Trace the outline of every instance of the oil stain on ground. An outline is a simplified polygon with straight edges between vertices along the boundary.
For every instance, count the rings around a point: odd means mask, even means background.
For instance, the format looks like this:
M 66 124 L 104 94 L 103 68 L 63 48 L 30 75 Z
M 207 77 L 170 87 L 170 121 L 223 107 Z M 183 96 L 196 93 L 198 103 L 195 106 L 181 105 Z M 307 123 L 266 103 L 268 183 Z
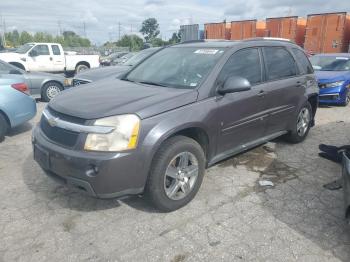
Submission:
M 249 171 L 258 172 L 260 176 L 259 180 L 267 180 L 273 182 L 274 185 L 298 178 L 297 173 L 297 169 L 289 166 L 282 162 L 277 159 L 277 155 L 275 153 L 275 143 L 270 142 L 264 145 L 236 156 L 219 164 L 218 167 L 226 167 L 231 166 L 236 167 L 242 165 L 246 167 Z M 260 191 L 266 189 L 266 187 L 262 187 L 258 185 L 255 187 Z

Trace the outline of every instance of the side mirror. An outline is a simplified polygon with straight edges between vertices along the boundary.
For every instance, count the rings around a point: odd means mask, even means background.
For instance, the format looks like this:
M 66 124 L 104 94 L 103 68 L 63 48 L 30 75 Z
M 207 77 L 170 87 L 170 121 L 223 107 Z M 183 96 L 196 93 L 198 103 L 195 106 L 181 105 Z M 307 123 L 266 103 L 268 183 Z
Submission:
M 9 74 L 21 75 L 23 73 L 19 70 L 15 69 L 11 69 L 9 72 Z
M 34 57 L 38 56 L 39 55 L 37 51 L 36 50 L 32 50 L 29 52 L 29 56 Z
M 249 81 L 245 78 L 237 76 L 232 76 L 228 78 L 227 78 L 223 86 L 223 87 L 218 90 L 219 94 L 224 95 L 228 93 L 233 93 L 238 92 L 247 91 L 251 89 L 251 85 Z

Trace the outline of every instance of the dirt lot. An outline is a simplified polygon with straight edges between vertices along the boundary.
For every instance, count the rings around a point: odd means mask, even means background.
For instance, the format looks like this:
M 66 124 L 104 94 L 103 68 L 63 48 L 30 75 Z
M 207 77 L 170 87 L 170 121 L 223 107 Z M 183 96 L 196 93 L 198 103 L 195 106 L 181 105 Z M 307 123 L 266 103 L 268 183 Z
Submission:
M 80 260 L 99 261 L 287 261 L 350 261 L 350 231 L 344 221 L 342 191 L 327 191 L 321 186 L 340 176 L 340 166 L 318 157 L 318 143 L 328 143 L 337 145 L 350 144 L 350 107 L 320 108 L 317 116 L 317 125 L 303 144 L 289 145 L 280 139 L 214 166 L 208 170 L 201 189 L 195 200 L 183 209 L 167 214 L 158 213 L 147 205 L 142 198 L 134 197 L 122 200 L 99 200 L 91 198 L 58 184 L 47 177 L 33 160 L 31 144 L 31 129 L 39 119 L 44 103 L 38 103 L 38 116 L 31 122 L 12 131 L 0 147 L 0 261 L 76 261 Z M 261 188 L 256 181 L 262 178 L 267 178 L 276 184 L 272 189 Z

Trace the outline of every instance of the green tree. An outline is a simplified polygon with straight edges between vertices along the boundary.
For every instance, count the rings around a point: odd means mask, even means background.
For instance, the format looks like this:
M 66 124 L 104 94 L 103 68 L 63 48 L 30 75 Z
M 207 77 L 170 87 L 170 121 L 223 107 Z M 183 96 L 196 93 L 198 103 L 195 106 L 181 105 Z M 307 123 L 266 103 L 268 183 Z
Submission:
M 181 35 L 180 31 L 176 33 L 176 32 L 173 33 L 171 38 L 169 39 L 169 43 L 172 44 L 179 43 L 181 40 Z
M 29 33 L 26 31 L 22 31 L 20 35 L 19 41 L 20 45 L 22 45 L 33 41 L 33 36 Z
M 160 32 L 159 29 L 159 25 L 156 19 L 154 18 L 149 18 L 145 20 L 144 20 L 142 24 L 142 26 L 140 32 L 143 34 L 146 41 L 150 41 L 158 36 Z
M 125 35 L 117 42 L 117 46 L 126 47 L 130 47 L 128 48 L 132 51 L 136 51 L 140 50 L 143 46 L 143 39 L 136 35 Z
M 152 46 L 156 47 L 160 47 L 165 45 L 168 43 L 164 41 L 160 38 L 153 38 L 151 41 Z
M 17 30 L 13 30 L 12 35 L 12 42 L 14 46 L 18 46 L 20 43 L 20 36 L 18 31 Z

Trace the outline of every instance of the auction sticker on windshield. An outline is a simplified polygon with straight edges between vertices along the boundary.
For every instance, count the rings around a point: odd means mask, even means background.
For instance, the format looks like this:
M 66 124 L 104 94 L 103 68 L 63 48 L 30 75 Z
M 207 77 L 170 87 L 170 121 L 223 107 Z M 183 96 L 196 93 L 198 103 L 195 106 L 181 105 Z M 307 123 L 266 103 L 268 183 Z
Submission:
M 200 54 L 214 55 L 220 50 L 215 49 L 199 49 L 197 50 L 193 53 Z

